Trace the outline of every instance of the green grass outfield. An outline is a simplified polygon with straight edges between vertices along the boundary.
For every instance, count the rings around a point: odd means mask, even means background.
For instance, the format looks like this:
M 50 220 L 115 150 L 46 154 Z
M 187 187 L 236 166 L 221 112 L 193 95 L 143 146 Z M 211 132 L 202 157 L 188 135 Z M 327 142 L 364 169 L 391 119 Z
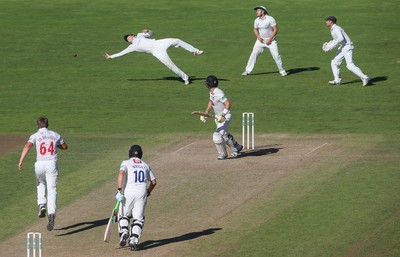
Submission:
M 277 256 L 339 256 L 354 242 L 374 233 L 375 226 L 385 220 L 394 221 L 382 229 L 374 239 L 367 241 L 357 256 L 400 256 L 399 191 L 399 160 L 381 156 L 400 156 L 400 103 L 399 72 L 400 60 L 398 18 L 399 9 L 398 1 L 359 0 L 322 2 L 315 0 L 262 2 L 233 0 L 171 1 L 115 1 L 103 0 L 91 2 L 72 0 L 49 1 L 3 0 L 1 9 L 0 46 L 0 136 L 28 136 L 35 131 L 35 120 L 40 114 L 50 117 L 50 127 L 63 135 L 72 148 L 60 156 L 60 208 L 115 177 L 114 171 L 133 141 L 151 150 L 148 158 L 168 145 L 192 134 L 210 134 L 214 127 L 211 123 L 201 124 L 189 112 L 206 108 L 208 93 L 203 81 L 210 74 L 215 74 L 233 105 L 234 121 L 230 128 L 234 135 L 240 135 L 240 113 L 254 111 L 256 118 L 256 133 L 325 134 L 352 134 L 363 144 L 373 144 L 377 158 L 364 158 L 348 167 L 332 166 L 335 175 L 329 182 L 320 182 L 304 200 L 292 205 L 289 215 L 279 202 L 273 203 L 278 217 L 246 232 L 248 239 L 242 242 L 234 238 L 222 239 L 239 247 L 220 254 L 224 256 L 263 256 L 267 253 Z M 0 213 L 14 213 L 0 221 L 0 241 L 8 238 L 35 221 L 36 217 L 27 218 L 26 213 L 36 212 L 34 178 L 31 170 L 35 154 L 29 153 L 23 174 L 16 171 L 22 144 L 0 157 L 1 198 Z M 137 32 L 144 28 L 155 30 L 156 38 L 177 37 L 205 51 L 204 55 L 195 57 L 181 49 L 170 49 L 169 53 L 176 65 L 192 77 L 193 84 L 186 86 L 150 54 L 135 53 L 113 60 L 103 60 L 103 52 L 115 53 L 125 48 L 124 34 Z M 342 63 L 342 86 L 332 87 L 326 84 L 331 78 L 330 61 L 334 53 L 324 53 L 321 49 L 322 43 L 332 38 L 322 19 L 330 15 L 338 16 L 338 25 L 343 27 L 356 45 L 354 56 L 355 63 L 372 78 L 372 86 L 365 87 Z M 261 56 L 251 76 L 241 77 L 255 40 L 252 30 L 254 15 L 253 6 L 264 4 L 279 24 L 278 43 L 285 67 L 291 74 L 284 78 L 280 77 L 268 51 Z M 306 181 L 289 181 L 276 196 L 294 199 L 296 193 L 286 189 L 295 185 L 307 187 Z M 305 209 L 322 217 L 319 224 L 301 215 Z M 272 206 L 266 206 L 252 212 L 261 219 Z M 327 212 L 330 207 L 339 211 L 338 216 Z M 332 231 L 330 238 L 320 239 L 327 234 L 324 230 Z M 356 202 L 357 211 L 352 210 L 352 201 Z M 350 238 L 344 243 L 341 239 L 345 234 Z M 337 217 L 334 227 L 329 218 Z

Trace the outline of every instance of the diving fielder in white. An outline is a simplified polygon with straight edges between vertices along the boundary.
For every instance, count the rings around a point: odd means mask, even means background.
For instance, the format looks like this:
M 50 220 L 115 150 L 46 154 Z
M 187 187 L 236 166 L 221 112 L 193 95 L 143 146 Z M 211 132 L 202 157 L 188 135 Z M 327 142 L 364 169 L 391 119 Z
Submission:
M 341 85 L 340 70 L 340 66 L 343 60 L 346 59 L 347 68 L 361 79 L 363 86 L 367 86 L 370 80 L 369 77 L 362 72 L 361 69 L 356 66 L 353 61 L 353 53 L 354 47 L 353 43 L 345 31 L 340 27 L 336 24 L 337 20 L 335 16 L 330 16 L 325 19 L 326 25 L 330 30 L 333 40 L 330 41 L 323 44 L 323 51 L 327 52 L 333 49 L 339 45 L 339 47 L 335 57 L 331 62 L 331 66 L 334 77 L 334 80 L 328 82 L 332 85 Z
M 189 78 L 183 71 L 176 66 L 170 58 L 166 50 L 171 47 L 180 47 L 196 55 L 200 55 L 204 52 L 183 41 L 179 39 L 175 38 L 169 38 L 157 40 L 148 38 L 153 37 L 154 33 L 150 30 L 146 29 L 141 33 L 136 34 L 138 35 L 129 34 L 124 36 L 125 41 L 131 44 L 127 48 L 120 52 L 112 55 L 105 53 L 104 56 L 105 59 L 111 59 L 119 57 L 131 52 L 141 52 L 150 53 L 177 75 L 182 78 L 186 86 L 190 83 Z
M 268 48 L 277 66 L 282 77 L 288 75 L 283 66 L 282 60 L 278 50 L 278 46 L 276 38 L 278 31 L 278 26 L 274 18 L 268 15 L 267 9 L 263 6 L 258 6 L 254 8 L 257 17 L 254 22 L 254 26 L 253 30 L 255 35 L 257 38 L 250 56 L 245 70 L 241 75 L 246 76 L 251 73 L 254 67 L 257 60 L 258 56 L 262 54 L 265 48 Z
M 215 123 L 217 127 L 213 135 L 213 141 L 216 147 L 218 154 L 217 159 L 222 160 L 226 159 L 228 155 L 226 148 L 226 143 L 233 151 L 231 156 L 236 157 L 240 155 L 240 151 L 244 148 L 234 138 L 228 131 L 232 116 L 230 109 L 231 105 L 229 101 L 222 90 L 218 86 L 218 80 L 216 76 L 211 75 L 206 78 L 206 86 L 209 90 L 210 94 L 209 100 L 205 112 L 207 113 L 213 108 L 215 115 Z M 200 119 L 203 123 L 207 121 L 204 116 L 200 116 Z
M 58 178 L 58 161 L 57 148 L 64 150 L 68 149 L 68 145 L 65 143 L 63 138 L 57 133 L 48 129 L 48 119 L 45 117 L 38 117 L 37 122 L 38 132 L 30 136 L 22 151 L 18 166 L 18 170 L 22 170 L 24 160 L 32 146 L 36 147 L 37 156 L 35 164 L 35 170 L 37 190 L 37 203 L 39 207 L 39 217 L 44 218 L 46 214 L 46 205 L 48 209 L 48 217 L 49 221 L 47 227 L 49 231 L 53 230 L 56 211 L 57 191 L 56 193 Z M 46 197 L 46 187 L 47 189 L 47 200 Z
M 157 183 L 156 178 L 148 164 L 141 160 L 143 153 L 141 147 L 138 145 L 133 145 L 129 151 L 129 159 L 122 162 L 120 168 L 118 179 L 118 188 L 116 196 L 117 201 L 121 201 L 119 213 L 119 225 L 118 227 L 120 235 L 120 246 L 125 246 L 129 235 L 129 226 L 130 218 L 133 218 L 130 231 L 130 238 L 129 245 L 132 251 L 137 250 L 137 246 L 142 233 L 145 221 L 145 217 L 144 215 L 147 202 L 147 198 L 151 193 Z M 147 187 L 148 181 L 150 186 Z

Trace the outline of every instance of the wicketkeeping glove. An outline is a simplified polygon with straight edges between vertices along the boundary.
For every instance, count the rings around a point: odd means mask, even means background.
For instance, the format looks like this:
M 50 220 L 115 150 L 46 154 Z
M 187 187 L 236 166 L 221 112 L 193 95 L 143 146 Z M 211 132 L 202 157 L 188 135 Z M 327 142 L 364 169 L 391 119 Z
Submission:
M 206 122 L 206 118 L 204 116 L 200 116 L 200 121 L 204 123 Z
M 117 191 L 117 192 L 115 196 L 116 200 L 119 201 L 123 201 L 124 197 L 123 192 L 122 192 L 118 190 Z
M 330 40 L 332 41 L 326 42 L 324 43 L 322 47 L 322 50 L 325 52 L 327 52 L 333 49 L 336 45 L 334 40 Z

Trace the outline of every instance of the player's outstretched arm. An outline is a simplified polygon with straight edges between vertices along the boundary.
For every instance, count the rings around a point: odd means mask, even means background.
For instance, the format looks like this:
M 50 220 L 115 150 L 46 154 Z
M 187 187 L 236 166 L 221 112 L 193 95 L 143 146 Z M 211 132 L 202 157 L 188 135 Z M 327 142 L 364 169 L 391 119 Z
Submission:
M 21 170 L 22 170 L 23 163 L 25 158 L 27 155 L 29 151 L 33 145 L 31 142 L 27 142 L 24 147 L 22 151 L 20 159 L 18 165 L 18 169 Z
M 104 53 L 103 57 L 106 59 L 110 59 L 111 57 L 108 53 Z

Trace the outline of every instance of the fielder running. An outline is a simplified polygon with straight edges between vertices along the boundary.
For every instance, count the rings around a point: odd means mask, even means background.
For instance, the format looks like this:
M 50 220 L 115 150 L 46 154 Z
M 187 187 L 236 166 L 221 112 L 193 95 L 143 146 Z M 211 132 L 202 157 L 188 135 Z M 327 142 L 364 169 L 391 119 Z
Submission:
M 341 85 L 340 70 L 340 66 L 344 58 L 346 60 L 347 68 L 356 75 L 362 80 L 362 85 L 367 86 L 370 80 L 369 77 L 362 72 L 361 69 L 356 66 L 353 61 L 353 53 L 354 47 L 353 43 L 345 31 L 340 27 L 336 24 L 337 20 L 335 16 L 330 16 L 325 19 L 326 25 L 330 30 L 333 39 L 329 42 L 324 43 L 322 49 L 326 52 L 331 51 L 339 45 L 339 47 L 335 57 L 331 62 L 331 66 L 334 77 L 334 80 L 328 82 L 329 84 L 334 85 Z
M 37 190 L 37 203 L 39 207 L 39 212 L 38 216 L 43 219 L 46 215 L 46 206 L 48 211 L 48 221 L 47 230 L 53 230 L 56 213 L 57 191 L 56 193 L 58 178 L 58 161 L 57 148 L 64 150 L 68 149 L 68 145 L 65 143 L 63 138 L 57 133 L 48 129 L 48 119 L 45 117 L 38 117 L 37 122 L 38 132 L 30 136 L 22 151 L 18 165 L 18 169 L 22 170 L 24 160 L 32 146 L 36 146 L 37 158 L 35 164 L 35 170 Z M 47 188 L 47 200 L 46 197 L 46 186 Z
M 148 38 L 153 37 L 154 33 L 150 30 L 144 29 L 142 33 L 138 33 L 137 35 L 130 34 L 124 36 L 124 40 L 130 44 L 126 49 L 118 53 L 111 55 L 107 53 L 103 54 L 105 59 L 111 59 L 119 57 L 131 52 L 141 52 L 150 53 L 177 75 L 182 78 L 186 86 L 190 83 L 189 77 L 180 69 L 176 66 L 170 58 L 166 50 L 171 47 L 180 47 L 196 55 L 200 55 L 204 52 L 183 41 L 179 39 L 175 38 L 169 38 L 157 40 Z
M 279 72 L 282 76 L 287 76 L 287 73 L 283 67 L 282 60 L 278 50 L 278 46 L 276 38 L 278 31 L 278 26 L 274 18 L 268 15 L 269 14 L 267 10 L 264 6 L 258 6 L 254 8 L 257 17 L 254 22 L 254 26 L 253 31 L 256 37 L 257 38 L 250 56 L 245 70 L 241 75 L 246 76 L 251 73 L 254 67 L 257 60 L 258 56 L 262 54 L 265 48 L 268 48 L 278 68 Z
M 217 127 L 213 135 L 213 141 L 216 147 L 218 154 L 217 159 L 222 160 L 226 159 L 228 155 L 226 148 L 226 144 L 232 148 L 233 152 L 231 155 L 232 157 L 236 157 L 240 155 L 240 151 L 244 148 L 234 138 L 228 131 L 232 116 L 230 109 L 231 107 L 231 103 L 225 95 L 223 91 L 218 87 L 218 80 L 216 76 L 210 74 L 205 81 L 206 85 L 210 92 L 210 96 L 205 112 L 207 113 L 213 108 L 215 115 L 215 123 Z M 200 120 L 204 123 L 206 122 L 206 118 L 204 116 L 200 116 Z
M 129 151 L 129 159 L 122 162 L 120 168 L 118 179 L 118 188 L 116 196 L 117 201 L 121 201 L 119 213 L 119 224 L 118 228 L 120 235 L 120 246 L 125 246 L 129 235 L 129 228 L 130 218 L 134 218 L 131 224 L 129 246 L 133 252 L 137 249 L 138 243 L 142 234 L 145 221 L 145 217 L 144 215 L 147 202 L 147 198 L 151 193 L 157 183 L 155 176 L 148 164 L 141 160 L 143 153 L 141 147 L 138 145 L 133 145 Z M 148 181 L 150 186 L 147 187 Z

